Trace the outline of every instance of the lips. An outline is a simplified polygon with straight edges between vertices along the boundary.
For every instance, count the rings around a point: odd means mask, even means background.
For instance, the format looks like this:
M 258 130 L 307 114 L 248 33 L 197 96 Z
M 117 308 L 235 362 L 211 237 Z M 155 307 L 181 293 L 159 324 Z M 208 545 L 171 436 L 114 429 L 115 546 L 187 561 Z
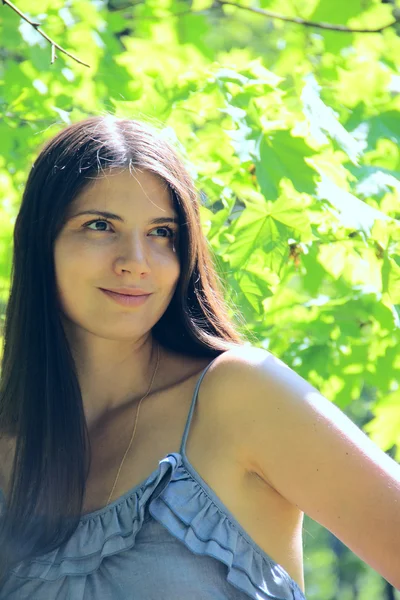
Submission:
M 150 295 L 150 292 L 145 292 L 144 290 L 138 289 L 132 290 L 125 288 L 116 289 L 100 288 L 104 291 L 106 291 L 125 296 L 141 296 Z
M 110 298 L 119 304 L 126 307 L 130 307 L 139 306 L 143 305 L 152 294 L 151 293 L 139 294 L 140 295 L 129 293 L 131 294 L 127 294 L 117 293 L 111 290 L 104 289 L 100 288 L 101 291 Z

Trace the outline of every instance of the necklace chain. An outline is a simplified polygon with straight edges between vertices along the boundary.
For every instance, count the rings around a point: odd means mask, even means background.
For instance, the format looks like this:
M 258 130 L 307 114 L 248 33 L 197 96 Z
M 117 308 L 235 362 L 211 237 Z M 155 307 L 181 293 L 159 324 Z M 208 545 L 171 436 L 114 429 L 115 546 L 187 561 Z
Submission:
M 157 342 L 157 359 L 156 366 L 154 371 L 149 388 L 145 395 L 143 396 L 139 402 L 134 424 L 133 430 L 130 442 L 123 458 L 119 467 L 117 475 L 114 484 L 107 502 L 107 506 L 109 503 L 115 488 L 122 467 L 128 452 L 130 448 L 135 434 L 136 428 L 141 402 L 147 397 L 150 392 L 152 388 L 153 382 L 158 369 L 160 352 L 159 351 L 159 345 Z

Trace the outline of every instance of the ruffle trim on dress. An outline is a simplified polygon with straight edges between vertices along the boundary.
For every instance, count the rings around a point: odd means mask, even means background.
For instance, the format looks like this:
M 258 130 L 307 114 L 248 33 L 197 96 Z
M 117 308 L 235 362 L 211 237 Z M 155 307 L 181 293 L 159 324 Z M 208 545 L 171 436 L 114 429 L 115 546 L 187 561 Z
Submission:
M 134 547 L 136 535 L 143 526 L 146 505 L 151 501 L 152 496 L 161 493 L 162 489 L 167 486 L 178 464 L 176 460 L 169 455 L 160 461 L 157 470 L 151 474 L 147 480 L 131 494 L 125 495 L 122 500 L 93 513 L 93 518 L 90 512 L 88 518 L 83 517 L 69 540 L 53 551 L 42 555 L 30 561 L 19 563 L 11 572 L 17 577 L 29 579 L 38 579 L 53 581 L 66 576 L 76 576 L 87 575 L 97 570 L 104 558 Z
M 152 499 L 149 505 L 149 511 L 153 518 L 160 523 L 175 537 L 181 541 L 196 555 L 207 555 L 220 561 L 228 567 L 227 578 L 228 582 L 255 600 L 305 600 L 302 590 L 283 568 L 266 555 L 258 552 L 231 521 L 212 500 L 203 488 L 182 465 L 176 472 L 172 481 L 157 498 Z
M 208 555 L 227 565 L 227 581 L 255 600 L 306 600 L 301 589 L 285 570 L 264 552 L 253 547 L 246 534 L 212 499 L 205 489 L 186 468 L 180 453 L 170 453 L 160 461 L 157 469 L 141 484 L 108 506 L 82 517 L 77 528 L 69 540 L 53 551 L 27 562 L 22 562 L 11 571 L 14 575 L 21 578 L 54 581 L 63 577 L 88 575 L 97 570 L 104 558 L 132 548 L 144 522 L 146 507 L 153 518 L 164 526 L 174 537 L 182 542 L 196 555 Z

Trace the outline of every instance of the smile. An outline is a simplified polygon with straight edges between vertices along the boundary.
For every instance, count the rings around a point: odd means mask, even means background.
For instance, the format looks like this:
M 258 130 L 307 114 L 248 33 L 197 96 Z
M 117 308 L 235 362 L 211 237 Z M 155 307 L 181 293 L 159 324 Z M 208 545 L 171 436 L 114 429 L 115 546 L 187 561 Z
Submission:
M 100 288 L 99 289 L 110 298 L 119 304 L 125 306 L 138 306 L 143 305 L 146 301 L 152 294 L 140 295 L 136 295 L 136 296 L 121 294 Z

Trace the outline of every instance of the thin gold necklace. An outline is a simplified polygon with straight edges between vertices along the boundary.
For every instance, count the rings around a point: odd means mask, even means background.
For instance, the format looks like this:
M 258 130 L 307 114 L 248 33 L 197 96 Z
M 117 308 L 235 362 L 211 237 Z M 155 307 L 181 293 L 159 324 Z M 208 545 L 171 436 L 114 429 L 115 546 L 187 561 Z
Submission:
M 151 390 L 155 376 L 157 372 L 159 364 L 159 356 L 160 354 L 159 349 L 159 345 L 157 342 L 157 360 L 155 369 L 152 378 L 149 388 L 147 392 L 141 399 L 139 402 L 138 408 L 136 414 L 132 436 L 130 442 L 123 458 L 120 465 L 114 484 L 107 502 L 107 506 L 109 503 L 113 493 L 123 464 L 128 452 L 130 448 L 135 434 L 136 428 L 140 407 L 141 402 L 147 397 Z

